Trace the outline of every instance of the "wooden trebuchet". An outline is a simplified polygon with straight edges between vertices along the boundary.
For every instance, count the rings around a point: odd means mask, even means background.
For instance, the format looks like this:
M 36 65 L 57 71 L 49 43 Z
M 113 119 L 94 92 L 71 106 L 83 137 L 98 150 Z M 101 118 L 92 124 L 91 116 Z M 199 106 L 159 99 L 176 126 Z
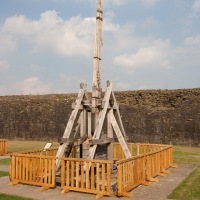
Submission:
M 104 0 L 97 0 L 96 28 L 95 40 L 94 55 L 93 77 L 92 90 L 92 97 L 90 98 L 87 97 L 86 84 L 82 84 L 72 112 L 70 117 L 62 139 L 56 156 L 59 158 L 64 156 L 68 157 L 73 146 L 79 146 L 80 151 L 76 155 L 81 158 L 86 158 L 89 160 L 93 160 L 97 154 L 102 159 L 108 159 L 112 160 L 113 155 L 108 152 L 112 152 L 112 147 L 111 142 L 114 141 L 114 132 L 124 152 L 126 158 L 132 157 L 128 147 L 126 140 L 126 136 L 121 117 L 119 109 L 114 93 L 112 90 L 112 82 L 107 80 L 107 88 L 104 97 L 102 97 L 101 74 L 101 59 L 102 37 L 103 9 L 102 4 Z M 103 125 L 107 119 L 107 128 L 106 139 L 104 134 Z M 56 170 L 59 171 L 60 167 L 60 159 L 56 159 Z M 74 132 L 72 132 L 75 122 L 79 116 L 78 123 Z M 99 145 L 104 145 L 103 150 L 96 147 Z

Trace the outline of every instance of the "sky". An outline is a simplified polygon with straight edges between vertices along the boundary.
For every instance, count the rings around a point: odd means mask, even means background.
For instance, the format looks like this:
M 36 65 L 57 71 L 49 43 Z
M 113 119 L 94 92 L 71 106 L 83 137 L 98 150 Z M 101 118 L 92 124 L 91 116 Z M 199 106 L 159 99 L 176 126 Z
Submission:
M 79 83 L 87 83 L 87 90 L 91 92 L 92 88 L 93 58 L 95 34 L 96 0 L 2 0 L 0 8 L 0 96 L 11 95 L 27 95 L 50 94 L 73 93 L 79 92 Z M 102 69 L 102 78 L 103 90 L 106 90 L 106 81 L 110 79 L 113 83 L 113 91 L 134 90 L 163 89 L 173 89 L 196 88 L 200 87 L 200 0 L 103 0 L 104 19 L 103 24 Z

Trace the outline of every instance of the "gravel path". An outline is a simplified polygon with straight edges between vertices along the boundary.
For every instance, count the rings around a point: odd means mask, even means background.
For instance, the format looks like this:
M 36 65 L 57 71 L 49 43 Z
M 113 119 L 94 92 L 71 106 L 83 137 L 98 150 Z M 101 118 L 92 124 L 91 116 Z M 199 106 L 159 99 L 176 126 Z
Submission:
M 167 195 L 187 176 L 197 167 L 195 165 L 187 164 L 179 164 L 177 168 L 170 168 L 171 173 L 164 177 L 157 177 L 159 182 L 154 183 L 150 186 L 140 186 L 131 191 L 134 196 L 133 200 L 166 200 Z M 8 194 L 17 195 L 31 198 L 39 200 L 67 200 L 67 199 L 72 200 L 82 200 L 80 199 L 94 200 L 96 195 L 84 194 L 85 193 L 72 192 L 66 193 L 68 194 L 61 195 L 61 189 L 58 187 L 54 189 L 51 189 L 41 192 L 39 187 L 32 186 L 28 185 L 19 184 L 14 186 L 9 186 L 9 177 L 2 177 L 0 180 L 0 192 Z M 103 197 L 102 200 L 116 200 L 120 198 L 114 197 Z M 0 165 L 0 171 L 3 171 L 4 166 Z M 119 199 L 128 199 L 123 197 Z M 8 170 L 8 165 L 7 168 Z

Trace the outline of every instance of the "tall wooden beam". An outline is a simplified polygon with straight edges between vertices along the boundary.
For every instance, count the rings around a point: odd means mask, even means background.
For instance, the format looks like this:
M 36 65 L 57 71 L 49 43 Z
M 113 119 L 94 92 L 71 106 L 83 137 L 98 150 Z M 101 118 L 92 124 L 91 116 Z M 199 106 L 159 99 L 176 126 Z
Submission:
M 102 88 L 101 83 L 101 56 L 102 38 L 102 29 L 103 17 L 103 13 L 102 0 L 98 0 L 97 2 L 97 6 L 96 23 L 96 30 L 95 39 L 94 54 L 94 58 L 93 75 L 93 87 L 98 90 Z
M 92 112 L 95 113 L 95 119 L 97 119 L 99 114 L 98 105 L 98 100 L 101 99 L 102 94 L 101 71 L 101 57 L 102 39 L 102 33 L 103 15 L 103 8 L 102 4 L 103 0 L 98 0 L 97 3 L 96 22 L 95 44 L 94 47 L 94 56 L 93 75 L 92 94 Z M 94 124 L 94 128 L 96 126 L 97 120 L 96 121 Z
M 86 84 L 81 83 L 80 85 L 80 89 L 78 95 L 78 96 L 75 103 L 75 107 L 71 114 L 66 127 L 65 131 L 63 135 L 63 138 L 69 138 L 72 131 L 73 126 L 76 119 L 77 115 L 78 112 L 82 101 L 86 91 Z M 65 143 L 61 143 L 58 149 L 58 151 L 56 155 L 56 157 L 61 158 L 59 157 L 63 157 L 65 150 L 67 146 L 67 144 Z M 56 170 L 59 170 L 60 166 L 60 161 L 58 158 L 56 161 Z
M 117 135 L 118 140 L 122 148 L 126 158 L 128 158 L 132 157 L 132 156 L 129 149 L 127 144 L 123 136 L 123 134 L 122 134 L 117 122 L 114 115 L 112 113 L 111 118 L 111 122 L 116 135 Z

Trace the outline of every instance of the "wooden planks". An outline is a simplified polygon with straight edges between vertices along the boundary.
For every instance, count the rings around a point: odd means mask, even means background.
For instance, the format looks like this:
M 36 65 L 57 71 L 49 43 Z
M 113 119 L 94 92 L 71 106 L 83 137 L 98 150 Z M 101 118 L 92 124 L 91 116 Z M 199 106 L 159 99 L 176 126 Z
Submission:
M 144 144 L 137 145 L 137 147 L 142 149 L 137 150 L 139 151 L 137 152 L 147 152 L 148 150 L 148 153 L 143 153 L 139 155 L 126 159 L 124 159 L 117 161 L 118 177 L 118 196 L 127 196 L 131 195 L 128 192 L 141 184 L 146 185 L 150 185 L 149 181 L 157 182 L 159 180 L 154 177 L 159 176 L 166 176 L 166 174 L 170 173 L 168 169 L 169 167 L 173 167 L 172 150 L 172 146 L 170 145 L 145 144 Z
M 55 187 L 55 165 L 56 157 L 44 156 L 39 156 L 27 154 L 20 154 L 14 153 L 16 154 L 11 154 L 11 165 L 10 176 L 11 184 L 20 183 L 22 183 L 44 187 L 43 190 L 51 187 Z
M 69 158 L 61 158 L 61 187 L 64 191 L 63 190 L 63 194 L 65 190 L 70 191 L 70 190 L 75 191 L 77 191 L 87 193 L 91 193 L 99 195 L 111 195 L 111 166 L 113 163 L 112 161 L 100 160 L 95 160 Z
M 8 144 L 8 140 L 4 139 L 0 139 L 0 155 L 2 156 L 7 154 Z

